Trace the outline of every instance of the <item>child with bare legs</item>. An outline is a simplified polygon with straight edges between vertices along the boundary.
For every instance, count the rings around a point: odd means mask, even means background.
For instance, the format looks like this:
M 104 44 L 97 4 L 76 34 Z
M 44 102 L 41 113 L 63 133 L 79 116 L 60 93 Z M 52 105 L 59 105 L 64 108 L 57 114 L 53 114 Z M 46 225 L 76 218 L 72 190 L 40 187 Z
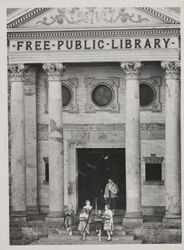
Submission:
M 103 215 L 105 221 L 104 222 L 104 231 L 108 232 L 107 233 L 107 241 L 111 241 L 112 240 L 111 235 L 112 230 L 113 226 L 113 216 L 112 209 L 111 211 L 109 205 L 105 205 L 105 211 Z

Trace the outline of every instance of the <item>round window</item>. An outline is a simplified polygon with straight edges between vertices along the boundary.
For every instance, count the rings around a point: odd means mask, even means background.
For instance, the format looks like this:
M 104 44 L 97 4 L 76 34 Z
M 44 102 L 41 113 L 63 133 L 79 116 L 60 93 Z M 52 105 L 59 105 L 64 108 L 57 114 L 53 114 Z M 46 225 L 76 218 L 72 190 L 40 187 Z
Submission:
M 140 84 L 140 106 L 143 107 L 150 106 L 155 100 L 155 96 L 156 98 L 155 93 L 156 95 L 154 88 L 149 85 L 145 83 L 141 83 L 143 84 Z
M 93 89 L 92 94 L 92 100 L 96 105 L 101 107 L 105 107 L 111 103 L 113 98 L 113 94 L 111 88 L 106 85 L 102 84 L 101 84 L 97 86 Z
M 63 107 L 65 107 L 71 102 L 72 96 L 71 92 L 69 88 L 67 86 L 63 85 L 62 88 L 62 101 Z

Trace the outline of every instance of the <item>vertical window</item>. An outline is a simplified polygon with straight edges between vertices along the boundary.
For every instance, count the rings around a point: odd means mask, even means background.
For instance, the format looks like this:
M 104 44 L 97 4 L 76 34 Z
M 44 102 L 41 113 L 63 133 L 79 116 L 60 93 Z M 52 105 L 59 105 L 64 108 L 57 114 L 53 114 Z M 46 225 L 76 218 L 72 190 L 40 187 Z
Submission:
M 44 184 L 48 184 L 49 182 L 49 162 L 47 157 L 45 157 L 44 159 L 43 157 L 45 164 L 45 178 L 43 182 Z
M 156 164 L 154 163 L 146 163 L 145 168 L 146 173 L 145 174 L 145 180 L 148 181 L 162 181 L 162 171 L 161 164 L 157 163 Z

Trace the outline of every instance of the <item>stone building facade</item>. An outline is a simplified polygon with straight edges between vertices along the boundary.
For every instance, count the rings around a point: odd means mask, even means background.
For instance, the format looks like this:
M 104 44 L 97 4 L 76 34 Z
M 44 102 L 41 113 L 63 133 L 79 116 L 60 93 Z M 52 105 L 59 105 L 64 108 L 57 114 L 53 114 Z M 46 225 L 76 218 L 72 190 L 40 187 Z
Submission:
M 163 222 L 180 221 L 181 217 L 180 111 L 180 67 L 179 63 L 180 45 L 180 29 L 179 12 L 174 9 L 164 8 L 146 8 L 42 8 L 9 10 L 7 34 L 8 38 L 8 63 L 10 94 L 10 144 L 11 214 L 12 218 L 25 218 L 29 214 L 46 214 L 48 220 L 58 219 L 62 217 L 64 205 L 71 203 L 76 213 L 86 199 L 95 200 L 98 207 L 103 206 L 103 189 L 108 177 L 112 177 L 120 188 L 120 197 L 117 209 L 125 211 L 123 222 L 143 222 L 143 215 L 163 215 Z

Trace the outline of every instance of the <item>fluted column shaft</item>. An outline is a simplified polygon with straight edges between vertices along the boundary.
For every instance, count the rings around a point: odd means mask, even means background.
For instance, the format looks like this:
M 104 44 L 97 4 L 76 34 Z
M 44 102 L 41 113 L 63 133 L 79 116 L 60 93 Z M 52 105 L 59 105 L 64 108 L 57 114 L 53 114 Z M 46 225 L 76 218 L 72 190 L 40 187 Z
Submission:
M 26 165 L 25 142 L 25 123 L 24 100 L 24 79 L 25 81 L 24 75 L 27 69 L 27 67 L 21 64 L 13 64 L 8 66 L 9 79 L 11 83 L 11 111 L 10 109 L 11 117 L 11 133 L 10 137 L 11 143 L 11 175 L 12 183 L 11 181 L 12 213 L 14 215 L 20 215 L 24 216 L 26 209 Z
M 63 150 L 63 130 L 62 107 L 62 86 L 61 81 L 62 73 L 64 72 L 64 68 L 63 64 L 44 64 L 43 68 L 46 72 L 48 77 L 49 91 L 48 99 L 49 99 L 48 103 L 49 107 L 49 142 L 48 140 L 49 146 L 49 212 L 48 217 L 61 217 L 63 213 L 64 203 L 64 181 Z
M 181 162 L 180 139 L 180 80 L 179 82 L 180 74 L 180 67 L 179 62 L 162 62 L 161 65 L 165 72 L 166 90 L 166 116 L 165 121 L 166 125 L 165 136 L 165 144 L 166 146 L 165 151 L 166 173 L 165 179 L 166 187 L 166 209 L 165 218 L 174 218 L 181 217 Z
M 124 220 L 129 219 L 135 218 L 135 222 L 137 219 L 142 217 L 141 208 L 141 170 L 140 157 L 141 153 L 140 140 L 140 112 L 139 108 L 140 104 L 139 95 L 139 76 L 142 65 L 140 62 L 132 62 L 128 63 L 121 63 L 121 67 L 124 71 L 126 83 L 126 128 L 125 141 L 126 149 L 125 147 L 126 153 L 126 212 Z

